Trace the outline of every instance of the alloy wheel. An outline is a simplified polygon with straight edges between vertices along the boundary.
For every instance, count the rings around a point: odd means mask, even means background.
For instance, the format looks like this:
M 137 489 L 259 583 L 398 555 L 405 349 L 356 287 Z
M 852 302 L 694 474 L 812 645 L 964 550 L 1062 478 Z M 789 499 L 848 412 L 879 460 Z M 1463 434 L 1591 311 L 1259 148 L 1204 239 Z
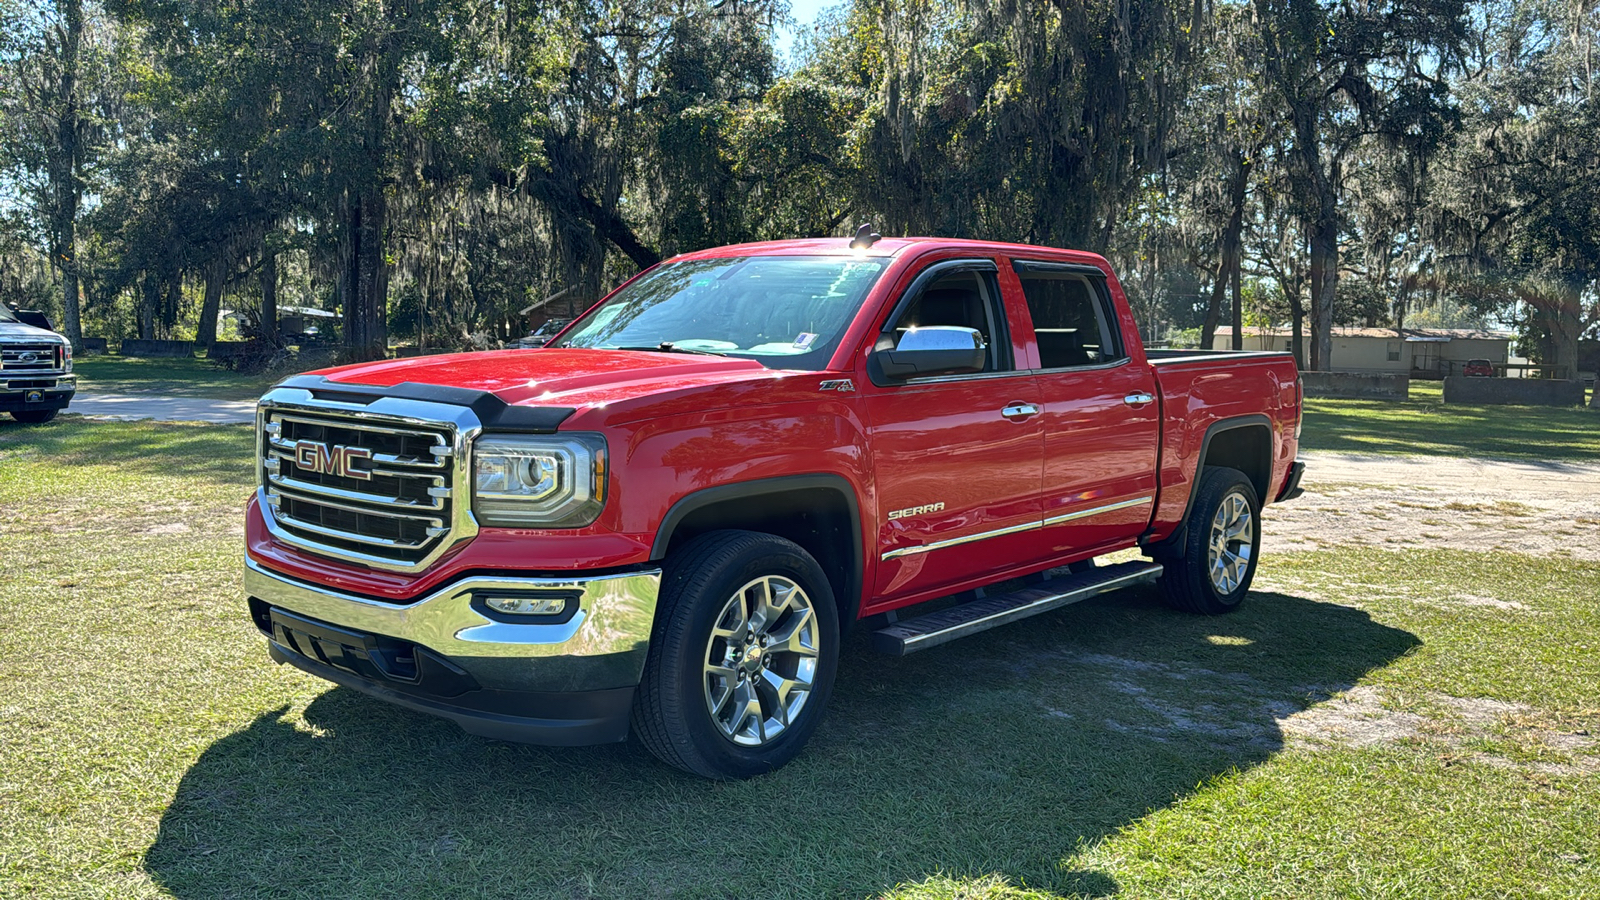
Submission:
M 706 648 L 702 682 L 707 709 L 721 734 L 736 744 L 748 747 L 760 746 L 777 738 L 793 723 L 809 699 L 818 669 L 818 623 L 809 595 L 795 582 L 783 576 L 764 576 L 746 583 L 730 597 L 714 623 Z
M 1237 491 L 1232 491 L 1223 498 L 1212 520 L 1208 545 L 1208 571 L 1212 584 L 1220 594 L 1227 595 L 1239 587 L 1248 569 L 1253 552 L 1254 524 L 1249 500 Z

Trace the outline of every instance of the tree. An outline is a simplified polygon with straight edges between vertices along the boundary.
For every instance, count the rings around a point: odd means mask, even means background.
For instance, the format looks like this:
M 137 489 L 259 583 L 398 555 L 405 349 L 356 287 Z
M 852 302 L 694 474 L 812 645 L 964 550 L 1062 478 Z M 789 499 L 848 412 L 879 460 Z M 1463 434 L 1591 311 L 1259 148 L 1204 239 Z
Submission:
M 224 5 L 191 0 L 110 0 L 119 14 L 146 27 L 147 41 L 165 67 L 165 89 L 160 96 L 180 158 L 191 161 L 193 172 L 222 179 L 212 187 L 234 201 L 225 213 L 246 237 L 285 217 L 298 214 L 318 223 L 339 257 L 338 294 L 344 311 L 347 352 L 352 359 L 384 356 L 389 268 L 389 192 L 399 179 L 398 133 L 403 111 L 396 108 L 411 65 L 445 46 L 443 29 L 452 8 L 445 0 L 389 0 L 357 3 L 350 0 L 297 0 L 285 3 L 256 0 Z
M 1351 154 L 1373 135 L 1432 134 L 1442 128 L 1450 115 L 1447 76 L 1465 32 L 1465 9 L 1462 0 L 1395 0 L 1358 4 L 1324 2 L 1320 0 L 1253 0 L 1252 5 L 1261 38 L 1263 67 L 1267 82 L 1292 134 L 1291 174 L 1300 204 L 1299 216 L 1308 238 L 1312 333 L 1309 366 L 1316 371 L 1328 369 L 1340 259 L 1340 237 L 1347 224 L 1341 210 Z
M 1193 6 L 1173 4 L 1067 3 L 978 2 L 973 0 L 864 0 L 853 5 L 831 43 L 807 65 L 816 80 L 847 87 L 863 99 L 844 151 L 853 161 L 858 212 L 881 224 L 883 232 L 971 235 L 1097 249 L 1109 247 L 1117 224 L 1147 174 L 1161 161 L 1190 56 L 1186 31 Z
M 51 266 L 59 273 L 62 329 L 74 347 L 81 350 L 79 224 L 86 186 L 106 140 L 102 124 L 117 92 L 114 83 L 115 29 L 98 18 L 98 9 L 80 0 L 57 0 L 45 5 L 0 2 L 0 69 L 8 76 L 0 80 L 0 176 L 20 187 L 20 200 L 33 227 L 43 234 Z
M 1468 114 L 1460 138 L 1451 148 L 1434 198 L 1440 211 L 1433 236 L 1447 252 L 1447 261 L 1460 278 L 1474 278 L 1497 287 L 1491 293 L 1523 308 L 1524 346 L 1537 361 L 1575 374 L 1579 335 L 1600 321 L 1600 305 L 1595 302 L 1596 279 L 1600 277 L 1600 106 L 1593 60 L 1600 33 L 1600 8 L 1593 3 L 1482 3 L 1463 75 L 1456 86 Z

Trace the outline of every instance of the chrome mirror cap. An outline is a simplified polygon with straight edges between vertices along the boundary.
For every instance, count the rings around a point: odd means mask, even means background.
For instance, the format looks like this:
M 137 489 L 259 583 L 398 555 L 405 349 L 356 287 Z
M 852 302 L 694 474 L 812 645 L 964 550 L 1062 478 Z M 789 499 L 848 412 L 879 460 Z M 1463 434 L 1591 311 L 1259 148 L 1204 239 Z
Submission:
M 913 351 L 961 351 L 986 350 L 987 346 L 982 334 L 976 329 L 959 326 L 923 326 L 910 328 L 904 332 L 893 351 L 902 353 Z
M 908 329 L 900 337 L 894 348 L 875 351 L 873 358 L 879 371 L 889 380 L 904 380 L 921 376 L 978 372 L 984 369 L 987 358 L 987 345 L 981 333 L 975 329 L 958 326 L 926 326 Z

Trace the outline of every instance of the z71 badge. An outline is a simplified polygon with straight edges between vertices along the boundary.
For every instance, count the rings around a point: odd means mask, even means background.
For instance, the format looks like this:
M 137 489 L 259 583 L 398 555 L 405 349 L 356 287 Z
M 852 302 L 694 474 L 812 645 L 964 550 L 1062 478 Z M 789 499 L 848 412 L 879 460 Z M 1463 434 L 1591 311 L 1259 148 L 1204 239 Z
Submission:
M 887 519 L 893 520 L 942 511 L 945 507 L 945 503 L 940 502 L 932 504 L 923 505 L 889 512 Z

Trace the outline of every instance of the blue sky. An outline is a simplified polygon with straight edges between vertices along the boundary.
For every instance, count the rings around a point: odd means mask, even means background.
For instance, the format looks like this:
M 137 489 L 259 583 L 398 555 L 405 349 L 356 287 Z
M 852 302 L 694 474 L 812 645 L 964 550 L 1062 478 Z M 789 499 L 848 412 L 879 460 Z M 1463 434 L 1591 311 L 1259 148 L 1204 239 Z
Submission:
M 791 15 L 799 29 L 808 28 L 820 10 L 831 6 L 840 5 L 847 0 L 791 0 Z M 779 29 L 777 37 L 779 51 L 787 56 L 793 43 L 794 33 L 786 29 Z

